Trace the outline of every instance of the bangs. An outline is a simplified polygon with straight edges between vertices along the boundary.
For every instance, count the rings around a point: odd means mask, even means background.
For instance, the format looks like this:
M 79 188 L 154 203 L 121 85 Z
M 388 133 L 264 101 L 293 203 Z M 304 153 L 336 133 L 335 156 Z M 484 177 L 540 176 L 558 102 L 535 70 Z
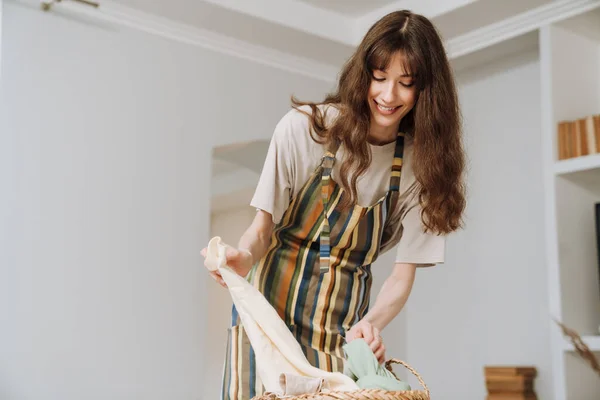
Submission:
M 397 37 L 392 41 L 382 41 L 375 43 L 367 55 L 366 60 L 366 66 L 371 76 L 374 70 L 387 70 L 391 61 L 395 54 L 401 53 L 402 67 L 405 73 L 411 75 L 418 83 L 419 77 L 423 74 L 419 74 L 422 64 L 418 55 L 406 42 L 402 37 Z

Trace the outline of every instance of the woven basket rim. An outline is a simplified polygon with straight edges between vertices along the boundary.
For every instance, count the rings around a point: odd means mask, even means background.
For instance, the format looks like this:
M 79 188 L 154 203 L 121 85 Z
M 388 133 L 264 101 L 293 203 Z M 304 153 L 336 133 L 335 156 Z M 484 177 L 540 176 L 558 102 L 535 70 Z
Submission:
M 399 364 L 403 366 L 407 369 L 417 378 L 423 389 L 416 389 L 397 391 L 391 391 L 380 389 L 360 389 L 353 391 L 338 391 L 304 394 L 297 396 L 286 396 L 285 400 L 341 400 L 369 400 L 373 399 L 390 400 L 414 400 L 430 399 L 430 391 L 422 378 L 416 370 L 404 361 L 397 359 L 391 359 L 385 362 L 385 367 L 399 380 L 392 370 L 392 364 Z M 277 400 L 282 399 L 273 393 L 267 393 L 253 398 L 252 400 Z M 356 397 L 361 395 L 365 395 L 365 397 Z
M 288 396 L 282 398 L 274 394 L 266 394 L 253 398 L 252 400 L 333 400 L 371 400 L 375 399 L 380 400 L 430 400 L 430 394 L 423 390 L 393 391 L 389 391 L 378 389 L 358 389 L 360 390 L 349 392 L 334 392 L 305 394 L 297 396 Z

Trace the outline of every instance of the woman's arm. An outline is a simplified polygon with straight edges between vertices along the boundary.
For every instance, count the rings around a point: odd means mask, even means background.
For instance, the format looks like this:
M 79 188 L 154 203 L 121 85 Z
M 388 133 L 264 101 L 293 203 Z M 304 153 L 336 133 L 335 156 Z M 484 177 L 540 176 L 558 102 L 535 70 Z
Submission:
M 254 264 L 264 256 L 270 244 L 270 240 L 274 225 L 271 214 L 262 210 L 258 210 L 255 217 L 238 242 L 238 248 L 228 246 L 226 250 L 227 264 L 232 269 L 239 275 L 245 277 L 251 269 Z M 227 287 L 218 270 L 216 271 L 211 271 L 210 274 L 222 287 Z M 205 258 L 207 249 L 205 247 L 201 253 Z
M 416 270 L 416 264 L 396 263 L 391 274 L 384 283 L 377 297 L 375 304 L 365 316 L 363 319 L 367 321 L 380 331 L 381 331 L 398 315 L 404 306 L 411 292 L 415 278 Z
M 258 210 L 253 221 L 249 227 L 241 237 L 238 243 L 238 249 L 241 250 L 249 251 L 251 258 L 250 267 L 245 271 L 238 271 L 238 274 L 245 276 L 253 265 L 264 256 L 269 246 L 274 225 L 271 214 L 262 210 Z
M 349 342 L 357 338 L 363 338 L 370 347 L 380 363 L 385 362 L 385 347 L 380 336 L 380 332 L 397 316 L 404 306 L 410 294 L 415 278 L 416 268 L 415 264 L 396 263 L 391 274 L 384 283 L 379 293 L 374 306 L 365 316 L 346 333 L 346 340 Z

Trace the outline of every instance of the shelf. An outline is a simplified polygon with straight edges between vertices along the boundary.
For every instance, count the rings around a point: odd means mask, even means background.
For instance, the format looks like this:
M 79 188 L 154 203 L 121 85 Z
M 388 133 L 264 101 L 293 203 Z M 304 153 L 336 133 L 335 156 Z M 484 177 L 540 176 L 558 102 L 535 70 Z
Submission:
M 591 155 L 583 156 L 559 161 L 555 163 L 554 171 L 556 175 L 561 176 L 573 174 L 595 170 L 600 174 L 600 154 L 595 154 Z
M 555 163 L 554 168 L 554 173 L 556 177 L 563 178 L 573 182 L 594 192 L 600 192 L 600 154 L 592 154 L 594 155 L 581 156 L 576 158 L 561 160 Z
M 584 343 L 588 346 L 590 350 L 596 352 L 600 352 L 600 335 L 594 335 L 592 336 L 582 336 L 581 338 Z M 574 347 L 568 339 L 565 339 L 564 344 L 564 350 L 567 351 L 575 351 Z

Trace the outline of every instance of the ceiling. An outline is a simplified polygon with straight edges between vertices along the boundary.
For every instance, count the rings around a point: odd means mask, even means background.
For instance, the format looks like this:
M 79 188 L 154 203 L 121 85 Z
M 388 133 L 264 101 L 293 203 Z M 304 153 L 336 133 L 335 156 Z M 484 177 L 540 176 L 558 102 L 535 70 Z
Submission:
M 336 70 L 345 62 L 370 26 L 377 20 L 391 11 L 405 9 L 424 15 L 432 20 L 446 41 L 452 40 L 486 26 L 491 26 L 511 17 L 552 2 L 552 0 L 250 0 L 118 0 L 119 4 L 153 15 L 160 16 L 184 25 L 202 29 L 230 39 L 269 49 Z
M 331 11 L 351 17 L 359 17 L 369 13 L 376 9 L 398 2 L 397 0 L 373 0 L 369 1 L 361 0 L 296 0 L 301 2 L 306 3 L 318 8 Z
M 479 0 L 472 3 L 468 6 L 452 10 L 436 17 L 434 22 L 438 28 L 446 38 L 454 38 L 472 31 L 483 26 L 487 26 L 547 4 L 552 2 L 552 0 Z
M 586 36 L 595 41 L 600 41 L 600 23 L 595 23 L 592 21 L 600 21 L 600 7 L 595 10 L 590 12 L 589 14 L 593 15 L 593 18 L 587 18 L 580 16 L 575 17 L 561 22 L 560 25 L 566 28 L 583 36 Z

